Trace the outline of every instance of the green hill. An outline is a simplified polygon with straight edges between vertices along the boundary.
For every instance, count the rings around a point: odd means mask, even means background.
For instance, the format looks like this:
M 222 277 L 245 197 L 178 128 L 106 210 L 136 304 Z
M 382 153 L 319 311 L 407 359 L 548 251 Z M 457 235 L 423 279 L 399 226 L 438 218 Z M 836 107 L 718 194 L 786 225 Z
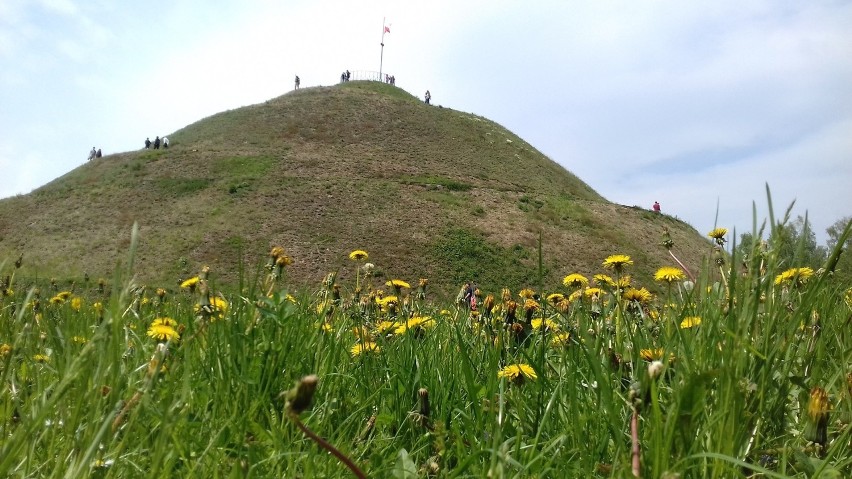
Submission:
M 608 254 L 629 254 L 635 261 L 634 277 L 649 286 L 655 269 L 673 263 L 659 243 L 664 226 L 670 229 L 679 257 L 692 269 L 698 269 L 711 244 L 690 226 L 674 218 L 608 202 L 578 178 L 500 125 L 473 114 L 427 105 L 398 88 L 374 82 L 351 82 L 340 86 L 302 89 L 265 102 L 213 115 L 169 135 L 172 144 L 169 149 L 134 151 L 107 156 L 87 163 L 31 193 L 0 201 L 0 260 L 25 256 L 22 276 L 67 279 L 110 277 L 118 262 L 126 260 L 132 223 L 140 224 L 140 242 L 135 270 L 141 283 L 171 286 L 209 264 L 219 283 L 235 283 L 241 261 L 252 276 L 272 245 L 282 245 L 296 262 L 287 270 L 291 282 L 314 285 L 329 271 L 352 275 L 348 253 L 354 249 L 367 250 L 380 278 L 399 278 L 412 282 L 424 276 L 441 291 L 452 292 L 466 279 L 474 279 L 485 288 L 535 286 L 538 267 L 537 243 L 541 234 L 544 271 L 549 285 L 572 272 L 595 274 Z

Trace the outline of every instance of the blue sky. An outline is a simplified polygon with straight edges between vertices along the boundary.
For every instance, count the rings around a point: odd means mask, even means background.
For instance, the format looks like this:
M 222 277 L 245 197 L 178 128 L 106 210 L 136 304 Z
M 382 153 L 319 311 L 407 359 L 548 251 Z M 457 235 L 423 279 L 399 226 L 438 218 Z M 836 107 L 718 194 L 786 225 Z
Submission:
M 429 88 L 433 103 L 488 117 L 518 134 L 613 202 L 649 207 L 656 199 L 666 211 L 705 232 L 717 224 L 742 232 L 751 230 L 753 204 L 761 221 L 766 215 L 765 184 L 769 185 L 778 215 L 795 199 L 794 216 L 807 213 L 821 242 L 826 227 L 852 211 L 852 3 L 848 1 L 557 1 L 384 2 L 354 1 L 210 1 L 0 0 L 0 197 L 26 193 L 83 164 L 92 145 L 110 153 L 141 148 L 145 137 L 162 136 L 216 112 L 260 102 L 288 92 L 297 73 L 304 87 L 335 84 L 342 70 L 378 70 L 382 21 L 386 16 L 392 32 L 385 37 L 383 70 L 396 76 L 398 86 L 420 97 Z

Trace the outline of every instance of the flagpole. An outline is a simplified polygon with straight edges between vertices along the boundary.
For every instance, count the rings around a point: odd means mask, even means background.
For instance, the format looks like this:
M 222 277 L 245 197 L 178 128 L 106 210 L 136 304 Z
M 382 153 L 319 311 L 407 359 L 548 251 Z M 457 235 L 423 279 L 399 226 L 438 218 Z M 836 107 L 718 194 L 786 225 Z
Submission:
M 380 46 L 381 44 L 380 61 L 379 77 L 378 81 L 382 82 L 382 72 L 383 56 L 384 40 L 383 42 L 384 35 L 386 31 L 385 26 L 386 17 L 383 17 L 383 18 L 382 36 Z

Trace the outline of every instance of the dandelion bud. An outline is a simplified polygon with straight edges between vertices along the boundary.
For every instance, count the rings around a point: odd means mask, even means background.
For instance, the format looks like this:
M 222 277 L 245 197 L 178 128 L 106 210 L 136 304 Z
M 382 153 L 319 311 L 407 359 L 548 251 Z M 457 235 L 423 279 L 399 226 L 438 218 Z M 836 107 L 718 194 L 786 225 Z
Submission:
M 297 415 L 300 414 L 309 408 L 317 386 L 318 381 L 318 377 L 312 374 L 302 378 L 296 386 L 288 393 L 287 402 L 285 408 L 287 412 Z
M 815 387 L 811 390 L 808 405 L 806 423 L 803 434 L 805 439 L 811 442 L 824 446 L 827 442 L 827 428 L 829 416 L 829 402 L 827 392 L 822 387 Z
M 419 413 L 420 415 L 428 418 L 430 414 L 429 393 L 426 388 L 421 388 L 418 390 L 418 394 L 420 401 L 420 409 Z
M 653 360 L 648 366 L 648 375 L 651 380 L 656 380 L 662 373 L 665 367 L 663 363 L 658 360 Z

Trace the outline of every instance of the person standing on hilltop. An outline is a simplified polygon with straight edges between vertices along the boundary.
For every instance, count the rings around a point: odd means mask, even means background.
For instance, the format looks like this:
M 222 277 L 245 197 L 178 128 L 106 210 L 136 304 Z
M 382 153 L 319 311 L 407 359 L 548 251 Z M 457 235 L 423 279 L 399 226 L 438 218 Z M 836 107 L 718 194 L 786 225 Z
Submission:
M 660 202 L 655 201 L 653 205 L 653 211 L 657 213 L 661 213 L 661 207 L 659 203 Z
M 159 149 L 160 147 L 161 141 L 158 135 L 155 139 L 154 144 L 154 149 Z
M 296 75 L 295 78 L 295 85 L 294 89 L 297 90 L 300 88 L 300 79 L 298 75 Z
M 99 147 L 95 155 L 96 158 L 101 158 L 102 156 L 102 151 Z
M 146 138 L 145 143 L 145 149 L 149 149 L 151 145 L 151 142 L 149 138 Z
M 424 97 L 425 97 L 425 103 L 428 105 L 430 105 L 431 97 L 430 91 L 428 90 L 427 90 Z
M 165 136 L 162 138 L 163 148 L 168 148 L 169 146 L 169 139 Z
M 96 147 L 95 149 L 94 145 L 89 154 L 88 160 L 92 160 L 95 158 L 96 154 Z

